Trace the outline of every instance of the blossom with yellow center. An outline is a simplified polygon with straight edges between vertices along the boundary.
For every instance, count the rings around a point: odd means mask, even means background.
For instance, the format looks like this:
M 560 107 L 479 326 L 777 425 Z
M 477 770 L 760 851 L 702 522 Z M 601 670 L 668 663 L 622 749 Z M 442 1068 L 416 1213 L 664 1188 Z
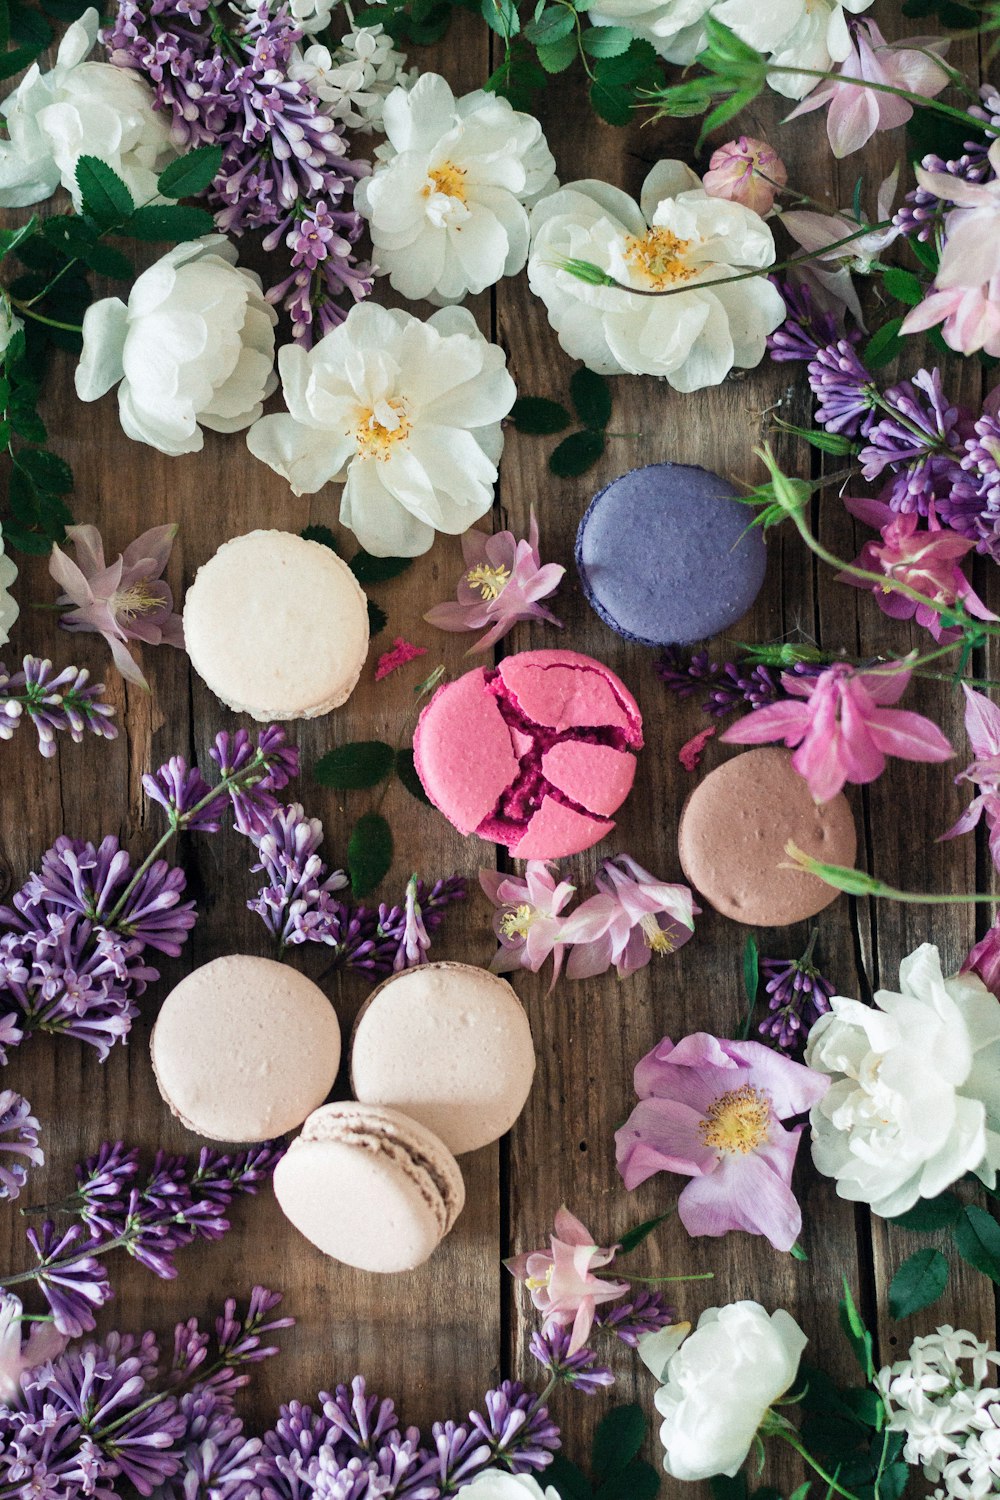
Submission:
M 723 1152 L 745 1155 L 759 1148 L 767 1139 L 770 1131 L 771 1109 L 769 1098 L 762 1090 L 748 1084 L 735 1090 L 725 1093 L 712 1102 L 698 1127 L 706 1144 Z
M 676 942 L 669 931 L 665 931 L 659 924 L 654 915 L 650 913 L 644 913 L 639 919 L 639 924 L 642 930 L 646 947 L 658 955 L 668 955 L 676 951 Z
M 466 573 L 465 580 L 470 587 L 479 591 L 485 601 L 495 601 L 511 579 L 511 571 L 503 565 L 491 566 L 485 562 L 476 565 Z
M 163 609 L 163 600 L 162 593 L 153 591 L 146 580 L 138 580 L 119 592 L 113 594 L 108 602 L 111 613 L 120 618 L 131 619 Z
M 522 903 L 514 907 L 510 907 L 503 912 L 499 922 L 501 934 L 508 938 L 526 938 L 530 928 L 537 915 L 536 908 L 526 903 Z
M 389 456 L 393 446 L 407 437 L 411 429 L 406 402 L 399 398 L 377 400 L 372 407 L 360 409 L 355 434 L 358 458 L 374 458 L 384 462 Z
M 678 238 L 670 229 L 653 227 L 642 236 L 627 236 L 625 243 L 625 261 L 650 285 L 658 289 L 689 280 L 698 275 L 698 269 L 685 263 L 685 258 L 694 242 Z
M 467 199 L 465 180 L 468 170 L 450 161 L 446 161 L 436 167 L 429 170 L 427 180 L 420 192 L 425 199 L 437 193 L 464 203 Z

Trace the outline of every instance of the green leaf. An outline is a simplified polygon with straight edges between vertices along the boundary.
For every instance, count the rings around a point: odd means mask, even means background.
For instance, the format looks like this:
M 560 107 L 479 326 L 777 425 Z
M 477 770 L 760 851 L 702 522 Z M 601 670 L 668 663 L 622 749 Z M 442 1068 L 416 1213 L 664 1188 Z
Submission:
M 967 1205 L 953 1231 L 954 1243 L 964 1260 L 1000 1285 L 1000 1227 L 990 1214 L 977 1205 Z
M 30 476 L 15 459 L 9 481 L 7 497 L 13 516 L 25 528 L 35 528 L 41 520 L 39 507 L 37 490 Z
M 594 1435 L 592 1451 L 592 1464 L 596 1478 L 601 1481 L 610 1474 L 625 1469 L 640 1451 L 647 1429 L 647 1420 L 642 1408 L 636 1404 L 628 1404 L 612 1408 L 601 1421 Z
M 807 1500 L 808 1495 L 812 1486 L 810 1481 L 805 1481 L 794 1490 L 788 1500 Z
M 39 227 L 39 221 L 37 215 L 32 215 L 30 219 L 24 224 L 15 229 L 6 229 L 0 230 L 0 259 L 14 250 L 19 245 L 33 235 Z
M 414 757 L 412 749 L 402 749 L 396 752 L 396 773 L 404 788 L 415 798 L 426 806 L 432 805 L 425 791 L 415 768 Z
M 562 1500 L 592 1500 L 592 1490 L 589 1482 L 581 1470 L 561 1454 L 557 1453 L 544 1473 L 546 1487 L 553 1487 Z
M 602 433 L 586 430 L 572 434 L 561 442 L 549 457 L 548 464 L 550 470 L 559 477 L 567 478 L 581 475 L 591 468 L 604 453 L 605 441 Z
M 52 28 L 36 9 L 21 4 L 19 0 L 12 0 L 9 7 L 10 23 L 10 35 L 14 40 L 32 46 L 37 54 L 43 50 L 51 43 L 53 35 Z
M 870 339 L 862 352 L 862 359 L 869 368 L 877 368 L 890 362 L 898 356 L 902 349 L 902 342 L 899 336 L 903 319 L 895 318 L 885 323 Z
M 866 1329 L 857 1308 L 846 1275 L 843 1279 L 844 1297 L 839 1304 L 841 1326 L 867 1379 L 871 1382 L 875 1374 L 872 1334 Z
M 657 1227 L 673 1215 L 675 1210 L 671 1209 L 664 1213 L 646 1221 L 631 1229 L 621 1236 L 619 1254 L 625 1254 L 629 1253 L 639 1246 Z
M 35 47 L 29 45 L 20 47 L 8 52 L 0 53 L 0 81 L 12 77 L 30 65 L 36 58 L 38 51 Z
M 582 35 L 582 47 L 587 54 L 596 58 L 605 58 L 616 57 L 627 51 L 634 39 L 634 35 L 624 27 L 608 26 L 594 26 L 587 29 Z
M 898 1320 L 914 1314 L 938 1299 L 944 1291 L 948 1281 L 949 1269 L 948 1261 L 939 1250 L 928 1247 L 918 1251 L 903 1262 L 894 1275 L 889 1290 L 889 1304 L 890 1316 Z
M 562 72 L 572 65 L 578 55 L 575 35 L 572 34 L 552 44 L 537 45 L 537 59 L 545 73 L 554 75 Z
M 55 454 L 46 449 L 22 449 L 17 455 L 17 464 L 27 472 L 38 489 L 53 494 L 65 494 L 73 490 L 73 474 L 68 464 Z
M 924 291 L 923 282 L 912 272 L 900 267 L 889 266 L 882 273 L 883 285 L 890 296 L 910 307 L 918 305 L 923 299 Z
M 168 241 L 178 243 L 193 239 L 211 233 L 214 228 L 214 219 L 207 210 L 174 204 L 142 206 L 129 216 L 121 228 L 121 232 L 141 241 L 156 242 Z
M 349 565 L 358 582 L 365 586 L 395 578 L 412 566 L 413 558 L 405 557 L 376 557 L 361 549 L 351 560 Z
M 962 1212 L 962 1203 L 953 1193 L 946 1192 L 933 1199 L 919 1200 L 913 1208 L 902 1214 L 889 1219 L 888 1222 L 909 1231 L 928 1232 L 951 1228 L 956 1224 Z
M 516 35 L 520 29 L 520 21 L 515 0 L 481 0 L 481 12 L 489 27 L 503 38 L 508 39 Z
M 321 525 L 310 525 L 301 531 L 300 535 L 303 539 L 316 542 L 328 548 L 338 556 L 341 555 L 339 546 L 333 533 L 328 527 Z
M 596 76 L 601 82 L 611 84 L 621 84 L 632 83 L 657 65 L 657 54 L 650 43 L 636 38 L 626 52 L 614 57 L 598 59 L 595 66 Z
M 709 1482 L 713 1500 L 747 1500 L 748 1488 L 746 1474 L 740 1469 L 735 1476 L 718 1475 L 710 1478 Z
M 643 1460 L 637 1459 L 622 1470 L 611 1475 L 600 1484 L 595 1493 L 595 1500 L 652 1500 L 660 1493 L 660 1476 L 656 1469 Z
M 367 895 L 380 883 L 391 867 L 394 849 L 392 832 L 384 817 L 374 811 L 363 815 L 354 826 L 348 843 L 347 860 L 352 892 L 356 899 Z
M 543 10 L 538 18 L 527 23 L 523 30 L 524 38 L 534 45 L 552 45 L 575 32 L 576 19 L 574 10 L 570 6 L 556 5 Z
M 561 431 L 570 424 L 570 413 L 561 404 L 544 398 L 530 397 L 519 397 L 510 411 L 510 419 L 516 431 L 534 435 L 551 434 Z
M 33 404 L 23 404 L 15 398 L 11 402 L 8 408 L 8 416 L 14 432 L 28 443 L 44 443 L 47 438 L 47 430 L 43 421 L 34 409 Z
M 40 533 L 5 521 L 3 529 L 4 544 L 33 556 L 48 556 L 51 551 L 51 539 Z
M 352 742 L 336 748 L 323 756 L 316 762 L 313 773 L 315 780 L 322 786 L 339 789 L 360 789 L 372 787 L 385 779 L 394 768 L 395 754 L 391 746 L 380 740 Z
M 744 989 L 748 1004 L 751 1009 L 755 1006 L 759 987 L 759 948 L 752 933 L 747 935 L 745 942 L 743 954 L 743 973 Z
M 81 251 L 81 257 L 88 266 L 99 275 L 118 280 L 131 280 L 135 274 L 135 267 L 130 259 L 116 248 L 103 242 L 99 241 Z
M 577 415 L 585 427 L 603 432 L 611 417 L 612 399 L 610 387 L 604 377 L 584 367 L 574 372 L 570 382 L 570 393 Z
M 165 198 L 178 199 L 195 196 L 206 190 L 219 172 L 223 155 L 221 146 L 207 145 L 195 149 L 169 163 L 160 174 L 157 181 L 157 192 Z
M 132 214 L 135 205 L 129 188 L 107 163 L 97 157 L 85 154 L 79 157 L 75 170 L 76 181 L 82 197 L 84 210 L 103 231 L 117 226 Z
M 387 614 L 379 605 L 369 598 L 367 602 L 367 606 L 369 625 L 369 637 L 373 638 L 381 633 L 386 627 L 388 620 Z
M 591 86 L 589 92 L 590 104 L 599 117 L 611 125 L 624 126 L 630 122 L 633 112 L 631 100 L 622 84 L 597 79 Z
M 929 270 L 932 274 L 936 274 L 939 267 L 939 256 L 935 245 L 931 242 L 923 242 L 914 237 L 909 239 L 908 243 L 915 257 L 923 267 Z

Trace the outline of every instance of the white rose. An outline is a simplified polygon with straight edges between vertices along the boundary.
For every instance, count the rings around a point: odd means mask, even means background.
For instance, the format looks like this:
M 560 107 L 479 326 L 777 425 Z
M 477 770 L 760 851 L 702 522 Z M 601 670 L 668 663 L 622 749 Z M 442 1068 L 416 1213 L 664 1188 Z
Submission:
M 83 321 L 83 350 L 76 374 L 76 392 L 83 401 L 96 400 L 117 383 L 121 424 L 127 436 L 173 455 L 201 450 L 204 427 L 227 433 L 247 427 L 261 415 L 263 401 L 278 384 L 273 371 L 275 311 L 264 298 L 257 274 L 236 265 L 237 250 L 220 234 L 177 245 L 137 278 L 126 305 L 118 298 L 107 298 L 88 307 Z
M 777 289 L 763 276 L 727 284 L 701 285 L 774 263 L 775 250 L 772 232 L 759 215 L 738 203 L 709 195 L 691 170 L 678 161 L 665 160 L 653 167 L 642 188 L 641 207 L 619 189 L 591 180 L 572 183 L 543 200 L 531 213 L 532 245 L 528 266 L 530 287 L 544 302 L 562 348 L 597 372 L 657 375 L 682 392 L 718 384 L 734 366 L 754 367 L 764 355 L 767 335 L 782 322 L 787 312 Z M 619 287 L 589 285 L 561 267 L 566 259 L 588 260 L 626 286 L 663 290 L 685 288 L 664 298 L 633 294 Z
M 140 74 L 105 63 L 84 61 L 97 41 L 98 11 L 90 9 L 64 33 L 53 69 L 43 75 L 35 63 L 0 108 L 5 117 L 10 139 L 0 142 L 0 206 L 25 206 L 50 196 L 60 184 L 70 192 L 77 210 L 82 206 L 74 172 L 80 154 L 99 155 L 126 182 L 137 204 L 155 198 L 158 172 L 177 153 L 170 140 L 168 120 L 153 110 L 153 92 Z
M 485 1470 L 468 1484 L 461 1486 L 457 1493 L 472 1500 L 561 1500 L 558 1493 L 552 1486 L 542 1490 L 535 1478 L 529 1475 L 516 1475 L 504 1470 Z
M 247 438 L 250 451 L 287 478 L 296 494 L 313 493 L 328 482 L 345 482 L 339 517 L 372 555 L 418 556 L 430 548 L 436 530 L 459 535 L 490 509 L 503 441 L 501 422 L 517 396 L 502 350 L 484 339 L 469 311 L 457 308 L 442 309 L 424 322 L 407 312 L 364 302 L 353 307 L 345 321 L 308 351 L 291 344 L 278 351 L 287 414 L 265 416 L 253 426 Z
M 2 532 L 0 527 L 0 647 L 8 643 L 11 631 L 19 615 L 19 605 L 8 590 L 18 576 L 18 568 L 6 554 Z
M 835 1179 L 840 1197 L 868 1203 L 876 1213 L 890 1218 L 909 1210 L 920 1197 L 933 1198 L 971 1169 L 992 1189 L 1000 1161 L 1000 1004 L 973 973 L 944 979 L 937 948 L 925 943 L 900 964 L 900 992 L 877 991 L 874 1008 L 845 997 L 832 997 L 830 1013 L 821 1017 L 811 1029 L 805 1055 L 807 1065 L 832 1077 L 831 1087 L 811 1113 L 813 1159 L 820 1173 Z
M 740 38 L 770 57 L 771 62 L 786 67 L 803 67 L 826 72 L 849 55 L 851 42 L 844 11 L 858 14 L 869 8 L 874 0 L 716 0 L 712 7 L 713 16 L 731 28 Z M 787 97 L 801 98 L 816 86 L 817 80 L 813 75 L 775 74 L 768 76 L 771 87 Z
M 587 12 L 589 19 L 598 25 L 624 27 L 634 35 L 649 41 L 664 58 L 675 63 L 689 63 L 707 43 L 703 19 L 712 6 L 712 0 L 598 0 Z
M 807 1338 L 789 1313 L 780 1309 L 770 1314 L 757 1302 L 742 1301 L 719 1308 L 710 1308 L 701 1315 L 697 1328 L 669 1358 L 663 1375 L 666 1383 L 656 1392 L 655 1405 L 664 1418 L 659 1434 L 665 1450 L 664 1469 L 678 1480 L 695 1481 L 722 1474 L 733 1477 L 745 1460 L 770 1407 L 793 1386 Z
M 514 110 L 505 98 L 479 90 L 457 100 L 445 79 L 435 74 L 423 74 L 410 89 L 395 89 L 384 103 L 383 120 L 388 144 L 380 149 L 374 173 L 357 184 L 353 203 L 368 221 L 377 264 L 404 297 L 441 303 L 458 302 L 471 292 L 479 292 L 524 268 L 529 246 L 529 221 L 525 206 L 555 187 L 554 162 L 537 119 Z

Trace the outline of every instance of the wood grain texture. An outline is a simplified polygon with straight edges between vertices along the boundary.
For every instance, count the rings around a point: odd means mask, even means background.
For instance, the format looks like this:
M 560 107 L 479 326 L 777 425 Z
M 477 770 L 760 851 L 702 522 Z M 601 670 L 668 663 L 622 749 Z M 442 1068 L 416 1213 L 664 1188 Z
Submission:
M 547 989 L 547 976 L 515 976 L 538 1043 L 538 1077 L 526 1110 L 508 1140 L 464 1160 L 469 1203 L 454 1234 L 428 1266 L 405 1278 L 370 1277 L 328 1262 L 286 1226 L 269 1193 L 238 1206 L 232 1231 L 221 1243 L 181 1253 L 178 1280 L 166 1283 L 121 1258 L 112 1269 L 117 1298 L 102 1323 L 167 1330 L 178 1317 L 210 1316 L 224 1294 L 246 1294 L 256 1281 L 282 1289 L 297 1325 L 247 1393 L 246 1410 L 257 1425 L 272 1421 L 278 1400 L 308 1397 L 361 1369 L 375 1389 L 398 1398 L 408 1422 L 462 1415 L 500 1373 L 535 1379 L 525 1345 L 536 1318 L 501 1270 L 501 1256 L 541 1245 L 564 1201 L 605 1241 L 673 1203 L 678 1182 L 661 1177 L 626 1195 L 614 1165 L 613 1132 L 631 1110 L 633 1064 L 665 1035 L 735 1031 L 744 1007 L 741 960 L 747 930 L 706 911 L 689 946 L 621 983 L 613 976 Z M 571 563 L 577 523 L 592 493 L 627 468 L 664 459 L 705 465 L 748 485 L 761 477 L 752 452 L 773 413 L 806 423 L 811 404 L 798 366 L 769 365 L 687 398 L 651 380 L 614 380 L 613 436 L 599 465 L 581 480 L 555 479 L 545 461 L 556 440 L 509 433 L 493 522 L 524 534 L 532 504 L 540 517 L 542 556 L 569 569 L 556 607 L 566 631 L 521 626 L 503 643 L 506 652 L 564 643 L 610 664 L 638 696 L 647 734 L 634 791 L 608 844 L 566 864 L 582 891 L 604 853 L 628 851 L 663 879 L 678 879 L 676 820 L 695 779 L 678 765 L 677 750 L 706 721 L 696 706 L 671 698 L 654 673 L 655 654 L 620 640 L 589 611 Z M 97 638 L 61 635 L 50 616 L 26 608 L 9 649 L 78 661 L 108 681 L 123 733 L 114 744 L 65 745 L 51 762 L 36 755 L 29 727 L 0 749 L 0 869 L 7 885 L 20 883 L 59 832 L 95 839 L 112 832 L 140 856 L 159 833 L 158 810 L 144 803 L 141 774 L 176 752 L 205 761 L 215 731 L 241 722 L 219 706 L 177 651 L 146 651 L 150 696 L 122 685 Z M 246 842 L 229 831 L 185 840 L 177 851 L 202 916 L 182 959 L 165 963 L 129 1041 L 102 1067 L 86 1048 L 42 1038 L 13 1054 L 3 1083 L 26 1093 L 44 1122 L 48 1165 L 31 1180 L 33 1201 L 62 1197 L 73 1162 L 119 1135 L 147 1149 L 197 1150 L 199 1143 L 168 1115 L 150 1074 L 147 1039 L 160 999 L 184 971 L 223 952 L 268 952 L 265 930 L 244 905 L 254 888 Z M 169 575 L 178 596 L 223 539 L 255 527 L 337 526 L 337 491 L 297 500 L 274 473 L 251 460 L 241 437 L 207 435 L 203 454 L 176 460 L 131 443 L 121 434 L 113 396 L 86 408 L 74 398 L 71 361 L 57 361 L 43 414 L 76 475 L 75 516 L 99 525 L 113 554 L 150 525 L 176 519 L 181 528 Z M 811 1356 L 849 1379 L 852 1361 L 837 1331 L 836 1303 L 846 1274 L 878 1333 L 880 1356 L 895 1357 L 916 1328 L 889 1322 L 886 1287 L 897 1264 L 921 1243 L 839 1200 L 803 1155 L 795 1182 L 805 1208 L 804 1263 L 745 1236 L 691 1241 L 674 1219 L 637 1254 L 636 1269 L 651 1276 L 713 1270 L 715 1281 L 677 1286 L 680 1315 L 743 1296 L 790 1309 L 812 1337 Z M 356 738 L 396 739 L 413 707 L 412 688 L 438 661 L 461 673 L 466 640 L 432 631 L 420 618 L 429 605 L 451 596 L 462 558 L 457 540 L 444 538 L 404 576 L 371 591 L 390 618 L 351 701 L 327 720 L 292 727 L 306 769 L 295 795 L 326 824 L 328 854 L 342 860 L 348 827 L 374 794 L 323 792 L 307 773 L 321 752 Z M 988 857 L 972 839 L 935 844 L 967 798 L 951 784 L 955 767 L 892 763 L 883 781 L 850 794 L 860 830 L 859 862 L 894 884 L 961 890 L 992 878 Z M 797 634 L 859 655 L 909 650 L 917 634 L 881 616 L 868 596 L 835 583 L 790 535 L 778 534 L 771 545 L 766 588 L 735 636 L 755 641 Z M 955 968 L 972 940 L 975 918 L 963 909 L 896 908 L 843 898 L 818 917 L 820 964 L 842 993 L 864 997 L 895 980 L 900 958 L 930 936 Z M 398 853 L 384 896 L 395 899 L 411 869 L 431 879 L 457 869 L 471 878 L 471 900 L 449 916 L 435 956 L 485 964 L 494 950 L 487 904 L 475 884 L 477 866 L 496 863 L 493 848 L 465 839 L 395 786 L 386 805 Z M 563 181 L 594 175 L 637 194 L 648 168 L 664 154 L 692 158 L 693 129 L 659 124 L 616 130 L 595 120 L 574 83 L 554 83 L 540 111 Z M 521 275 L 472 303 L 482 328 L 504 346 L 520 393 L 566 400 L 572 368 Z M 859 163 L 833 164 L 817 114 L 781 131 L 779 101 L 759 101 L 744 127 L 776 143 L 796 184 L 832 209 L 850 199 Z M 421 69 L 440 68 L 459 91 L 477 86 L 491 66 L 483 25 L 463 14 L 441 46 L 414 53 Z M 989 1337 L 994 1325 L 993 1287 L 982 1277 L 954 1266 L 948 1296 L 916 1323 L 956 1322 Z M 922 683 L 907 702 L 937 717 L 964 755 L 960 699 L 944 684 Z M 578 1458 L 608 1399 L 558 1398 L 568 1452 Z M 816 508 L 823 539 L 844 558 L 854 557 L 861 539 L 831 489 Z M 376 686 L 374 660 L 397 633 L 428 647 L 428 656 Z M 13 1271 L 28 1263 L 21 1214 L 0 1213 L 0 1267 Z M 614 1400 L 640 1399 L 652 1414 L 650 1378 L 622 1348 Z M 351 976 L 328 984 L 346 1035 L 367 988 Z M 808 940 L 807 926 L 758 933 L 762 954 L 795 957 Z M 24 566 L 20 598 L 52 599 L 44 562 Z M 879 143 L 864 158 L 866 203 L 890 159 L 892 146 Z M 775 446 L 788 469 L 809 476 L 810 452 L 781 436 Z M 802 1478 L 791 1463 L 768 1472 L 788 1490 Z M 324 958 L 299 951 L 292 960 L 317 975 Z M 734 752 L 711 741 L 703 772 Z M 971 365 L 962 375 L 970 401 L 981 393 Z M 996 581 L 983 576 L 982 592 L 998 608 Z

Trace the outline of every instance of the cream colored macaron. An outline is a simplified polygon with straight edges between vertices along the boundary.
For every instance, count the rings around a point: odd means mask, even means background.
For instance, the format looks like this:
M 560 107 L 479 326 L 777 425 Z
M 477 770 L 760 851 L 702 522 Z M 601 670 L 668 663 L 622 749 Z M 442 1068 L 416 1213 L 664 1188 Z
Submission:
M 262 1141 L 296 1128 L 327 1097 L 335 1081 L 341 1054 L 341 1035 L 337 1015 L 323 991 L 302 973 L 270 959 L 230 954 L 210 962 L 185 977 L 164 1000 L 151 1037 L 152 1064 L 161 1095 L 186 1128 L 211 1139 L 236 1142 Z
M 510 1129 L 526 1103 L 535 1071 L 535 1052 L 527 1016 L 510 984 L 490 971 L 459 963 L 445 962 L 421 966 L 393 975 L 375 990 L 358 1016 L 351 1049 L 352 1089 L 358 1101 L 395 1107 L 430 1128 L 458 1156 L 497 1140 Z
M 329 548 L 289 532 L 259 530 L 228 540 L 199 570 L 186 595 L 183 614 L 185 645 L 195 670 L 224 705 L 262 721 L 318 717 L 343 704 L 355 687 L 367 656 L 369 641 L 368 600 L 349 567 Z

